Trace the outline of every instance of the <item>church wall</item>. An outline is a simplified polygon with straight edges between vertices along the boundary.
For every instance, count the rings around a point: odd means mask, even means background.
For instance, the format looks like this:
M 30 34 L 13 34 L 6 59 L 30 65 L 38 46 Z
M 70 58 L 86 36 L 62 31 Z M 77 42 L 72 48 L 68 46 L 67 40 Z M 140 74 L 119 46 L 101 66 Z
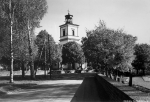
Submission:
M 80 42 L 78 41 L 72 40 L 68 40 L 68 42 L 74 41 L 78 43 Z
M 69 41 L 64 40 L 66 41 L 61 41 L 60 44 L 62 44 L 62 45 L 68 42 Z
M 67 30 L 67 26 L 65 26 L 60 29 L 61 31 L 59 32 L 62 34 L 60 34 L 62 38 L 63 34 L 63 29 L 65 29 L 65 34 L 66 36 L 68 31 Z
M 75 34 L 74 32 L 74 36 L 76 36 L 78 36 L 78 30 L 76 26 L 69 25 L 68 28 L 68 35 L 69 35 L 73 36 L 72 34 L 72 30 L 74 30 Z

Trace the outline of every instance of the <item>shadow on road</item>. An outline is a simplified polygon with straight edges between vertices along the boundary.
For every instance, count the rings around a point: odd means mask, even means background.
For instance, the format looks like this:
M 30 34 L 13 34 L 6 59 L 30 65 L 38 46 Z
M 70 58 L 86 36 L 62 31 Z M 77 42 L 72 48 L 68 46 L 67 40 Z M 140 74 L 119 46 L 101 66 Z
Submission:
M 13 100 L 17 102 L 17 101 L 21 100 L 22 101 L 34 100 L 38 100 L 45 99 L 43 100 L 49 99 L 54 100 L 58 98 L 67 99 L 67 100 L 72 98 L 75 92 L 79 86 L 81 84 L 71 84 L 65 85 L 61 84 L 57 85 L 59 84 L 44 85 L 30 84 L 10 84 L 12 85 L 6 84 L 0 84 L 0 88 L 2 89 L 2 87 L 4 92 L 5 90 L 5 95 L 3 91 L 2 94 L 0 90 L 0 101 L 3 102 L 3 101 L 8 102 L 12 102 Z M 10 87 L 15 89 L 17 90 L 8 90 L 9 87 L 10 89 Z

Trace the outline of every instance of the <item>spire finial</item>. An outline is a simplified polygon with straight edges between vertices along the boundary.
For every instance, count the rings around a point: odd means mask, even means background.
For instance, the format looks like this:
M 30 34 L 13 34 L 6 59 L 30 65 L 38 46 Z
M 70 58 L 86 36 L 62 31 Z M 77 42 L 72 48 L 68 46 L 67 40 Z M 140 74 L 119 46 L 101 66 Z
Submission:
M 70 11 L 69 10 L 68 8 L 68 15 Z

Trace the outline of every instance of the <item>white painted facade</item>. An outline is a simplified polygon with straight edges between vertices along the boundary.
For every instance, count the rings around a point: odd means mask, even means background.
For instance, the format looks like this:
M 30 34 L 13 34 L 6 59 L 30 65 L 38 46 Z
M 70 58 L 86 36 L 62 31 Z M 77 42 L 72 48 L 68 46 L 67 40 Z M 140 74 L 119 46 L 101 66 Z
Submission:
M 79 37 L 78 36 L 78 26 L 70 25 L 68 23 L 68 36 L 73 36 Z M 74 35 L 73 35 L 73 31 L 74 31 Z
M 72 24 L 63 24 L 65 25 L 61 25 L 60 28 L 60 44 L 64 44 L 68 42 L 73 41 L 79 42 L 80 38 L 79 40 L 78 31 L 78 26 L 80 25 Z

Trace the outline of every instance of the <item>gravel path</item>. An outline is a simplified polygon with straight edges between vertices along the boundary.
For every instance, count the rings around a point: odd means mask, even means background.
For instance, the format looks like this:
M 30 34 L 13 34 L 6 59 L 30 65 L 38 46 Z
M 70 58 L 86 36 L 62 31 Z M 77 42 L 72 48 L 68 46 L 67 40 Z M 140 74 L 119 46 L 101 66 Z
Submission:
M 5 92 L 3 89 L 3 93 L 0 93 L 0 102 L 70 102 L 77 89 L 82 82 L 82 80 L 55 80 L 53 81 L 43 81 L 36 84 L 32 83 L 29 84 L 31 85 L 23 84 L 19 84 L 19 82 L 15 82 L 17 83 L 13 85 L 5 85 L 5 87 L 13 87 L 19 89 L 18 91 L 14 90 L 7 92 L 9 91 Z

